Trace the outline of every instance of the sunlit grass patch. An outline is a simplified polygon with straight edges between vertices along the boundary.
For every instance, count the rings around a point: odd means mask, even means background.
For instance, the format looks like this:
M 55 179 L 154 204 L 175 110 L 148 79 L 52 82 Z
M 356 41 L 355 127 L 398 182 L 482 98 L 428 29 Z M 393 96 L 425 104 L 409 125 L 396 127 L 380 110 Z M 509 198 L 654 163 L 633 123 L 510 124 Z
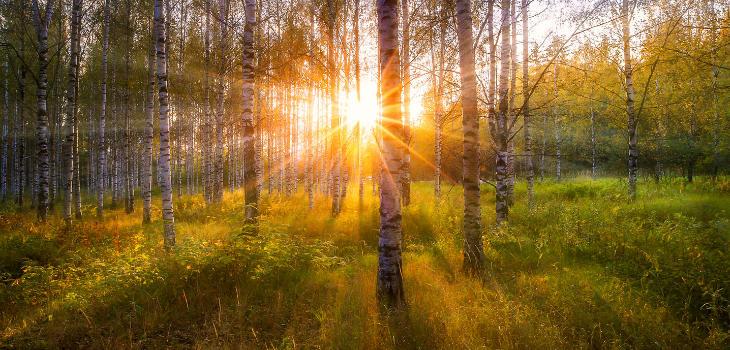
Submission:
M 625 183 L 615 179 L 536 184 L 537 207 L 532 214 L 525 203 L 525 183 L 518 183 L 509 224 L 497 230 L 494 224 L 494 191 L 486 184 L 482 191 L 486 273 L 483 279 L 462 275 L 463 203 L 461 188 L 444 185 L 440 202 L 434 202 L 432 184 L 413 183 L 411 205 L 403 209 L 403 267 L 407 306 L 402 313 L 380 315 L 375 299 L 379 212 L 369 183 L 360 207 L 356 185 L 350 186 L 339 216 L 331 217 L 331 198 L 317 194 L 312 212 L 302 189 L 288 197 L 278 194 L 262 196 L 259 235 L 243 234 L 243 193 L 226 193 L 223 202 L 207 205 L 200 194 L 175 199 L 178 246 L 168 253 L 162 247 L 159 205 L 153 204 L 153 223 L 141 225 L 141 201 L 136 202 L 137 212 L 128 216 L 122 208 L 106 210 L 104 222 L 95 218 L 92 198 L 85 199 L 85 218 L 66 231 L 57 210 L 46 224 L 36 222 L 34 212 L 9 206 L 0 211 L 0 281 L 1 324 L 0 347 L 183 348 L 335 348 L 339 349 L 454 348 L 552 349 L 597 348 L 727 348 L 730 325 L 730 224 L 725 210 L 730 200 L 723 192 L 728 180 L 699 178 L 692 184 L 677 180 L 641 182 L 638 202 L 627 202 Z

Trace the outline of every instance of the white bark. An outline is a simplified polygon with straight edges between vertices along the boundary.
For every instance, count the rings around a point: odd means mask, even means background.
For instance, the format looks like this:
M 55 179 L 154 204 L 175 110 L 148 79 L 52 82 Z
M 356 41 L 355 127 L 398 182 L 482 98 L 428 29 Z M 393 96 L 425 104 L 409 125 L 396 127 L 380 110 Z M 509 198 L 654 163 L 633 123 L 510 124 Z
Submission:
M 76 44 L 79 39 L 80 13 L 82 8 L 82 0 L 73 0 L 72 10 L 71 33 L 71 40 L 70 47 L 71 51 L 68 83 L 66 125 L 66 131 L 64 151 L 64 187 L 63 210 L 63 218 L 67 225 L 71 224 L 71 215 L 72 211 L 71 204 L 72 199 L 73 171 L 73 147 L 76 137 L 74 125 L 76 102 L 76 85 L 78 64 L 79 58 Z
M 560 128 L 558 108 L 558 69 L 559 65 L 556 64 L 554 70 L 554 90 L 553 95 L 554 99 L 553 104 L 553 109 L 555 132 L 554 130 L 556 141 L 556 171 L 557 179 L 559 182 L 562 178 L 561 165 L 561 149 Z
M 166 41 L 165 18 L 164 8 L 161 0 L 155 0 L 155 11 L 154 11 L 156 27 L 157 47 L 157 77 L 159 105 L 160 131 L 160 160 L 162 209 L 164 229 L 164 244 L 166 248 L 170 248 L 176 244 L 176 239 L 172 195 L 170 159 L 169 121 L 168 114 L 167 70 L 165 45 Z
M 38 76 L 38 91 L 36 131 L 37 138 L 38 194 L 38 217 L 40 221 L 45 221 L 48 211 L 49 182 L 50 178 L 48 141 L 47 99 L 48 31 L 49 24 L 51 19 L 54 7 L 54 0 L 48 0 L 44 15 L 41 19 L 38 0 L 34 0 L 32 5 L 35 25 L 38 42 L 38 63 L 39 67 Z
M 403 45 L 402 62 L 403 70 L 402 74 L 403 86 L 403 103 L 404 125 L 404 141 L 405 145 L 403 159 L 403 163 L 401 171 L 401 192 L 402 202 L 404 206 L 408 206 L 410 202 L 410 151 L 412 135 L 410 115 L 410 108 L 411 100 L 410 91 L 411 87 L 410 66 L 410 17 L 409 13 L 408 0 L 401 0 L 402 7 L 403 29 Z
M 498 226 L 507 221 L 509 211 L 508 200 L 508 183 L 509 172 L 507 168 L 508 154 L 509 126 L 509 86 L 510 60 L 510 51 L 511 47 L 509 41 L 511 27 L 509 17 L 510 0 L 502 0 L 501 35 L 502 33 L 501 58 L 501 66 L 499 86 L 499 109 L 494 123 L 490 125 L 490 129 L 495 146 L 497 159 L 496 160 L 497 183 L 496 188 L 496 221 Z
M 527 187 L 528 207 L 533 213 L 535 209 L 534 186 L 534 172 L 532 152 L 531 117 L 530 112 L 530 88 L 529 84 L 530 80 L 529 73 L 529 43 L 528 38 L 529 30 L 528 21 L 529 17 L 527 0 L 522 0 L 521 7 L 522 12 L 523 36 L 523 100 L 522 112 L 524 120 L 525 154 L 525 160 Z
M 638 124 L 634 114 L 634 99 L 633 74 L 630 51 L 630 39 L 629 16 L 628 0 L 623 0 L 622 13 L 623 49 L 624 59 L 624 69 L 626 88 L 626 107 L 628 123 L 628 174 L 629 196 L 632 201 L 636 199 L 636 193 L 637 171 L 638 166 L 637 161 L 637 132 Z
M 457 0 L 456 3 L 459 50 L 459 58 L 461 82 L 462 123 L 463 127 L 463 172 L 464 206 L 464 268 L 467 273 L 481 274 L 484 260 L 481 225 L 480 183 L 479 174 L 479 116 L 478 112 L 474 50 L 472 28 L 471 0 Z
M 104 15 L 103 53 L 102 64 L 101 104 L 99 126 L 99 152 L 97 192 L 97 218 L 103 219 L 105 183 L 106 159 L 106 141 L 105 137 L 106 119 L 106 111 L 107 91 L 108 49 L 110 6 L 110 0 L 105 0 Z
M 157 38 L 156 31 L 156 24 L 153 20 L 151 27 L 150 47 L 148 57 L 148 79 L 146 115 L 144 133 L 143 172 L 142 186 L 143 210 L 142 214 L 143 218 L 143 223 L 151 223 L 151 208 L 152 200 L 151 196 L 152 186 L 152 159 L 154 112 L 155 103 L 154 102 L 155 77 L 156 57 L 156 42 Z
M 242 103 L 243 113 L 242 117 L 243 127 L 244 169 L 244 184 L 246 211 L 245 215 L 248 223 L 256 226 L 258 222 L 258 203 L 259 195 L 257 183 L 255 164 L 255 140 L 256 136 L 253 121 L 253 87 L 255 80 L 253 65 L 254 61 L 253 35 L 256 24 L 256 0 L 245 0 L 245 18 L 243 52 L 243 96 Z
M 400 170 L 402 159 L 402 146 L 397 137 L 402 134 L 401 113 L 401 102 L 400 59 L 398 51 L 398 19 L 397 0 L 377 0 L 379 46 L 379 64 L 382 83 L 383 118 L 378 123 L 383 130 L 382 141 L 382 151 L 383 169 L 380 178 L 380 228 L 378 248 L 379 253 L 376 292 L 380 305 L 402 307 L 405 302 L 402 273 L 402 263 L 401 240 L 402 233 L 401 220 L 401 206 L 397 184 L 400 179 Z

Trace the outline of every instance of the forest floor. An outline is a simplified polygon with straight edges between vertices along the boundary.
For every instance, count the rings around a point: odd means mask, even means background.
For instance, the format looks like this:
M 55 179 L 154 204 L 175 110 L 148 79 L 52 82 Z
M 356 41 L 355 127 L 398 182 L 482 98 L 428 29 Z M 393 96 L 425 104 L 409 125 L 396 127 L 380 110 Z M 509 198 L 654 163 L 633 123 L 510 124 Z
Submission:
M 85 219 L 75 221 L 70 232 L 65 230 L 57 208 L 49 222 L 38 223 L 32 210 L 5 206 L 0 211 L 0 348 L 107 348 L 360 349 L 418 348 L 425 349 L 539 349 L 612 348 L 703 349 L 730 348 L 730 178 L 698 179 L 690 185 L 681 179 L 640 182 L 638 201 L 628 204 L 625 181 L 615 179 L 536 183 L 537 208 L 533 214 L 526 208 L 524 183 L 518 184 L 509 226 L 494 230 L 494 190 L 487 185 L 482 189 L 486 272 L 483 279 L 462 275 L 462 192 L 458 186 L 444 185 L 442 200 L 434 203 L 432 184 L 414 183 L 412 204 L 403 212 L 406 310 L 388 315 L 380 314 L 375 301 L 378 208 L 369 183 L 359 212 L 356 185 L 351 186 L 340 217 L 330 218 L 330 204 L 325 196 L 316 199 L 314 212 L 307 211 L 307 198 L 301 191 L 292 197 L 263 196 L 260 234 L 243 234 L 243 193 L 226 194 L 223 202 L 206 207 L 201 196 L 184 196 L 174 202 L 178 244 L 170 253 L 162 249 L 162 221 L 141 225 L 141 201 L 133 214 L 124 214 L 124 208 L 107 211 L 103 222 L 95 217 L 94 198 L 84 198 Z M 153 217 L 161 218 L 158 196 L 153 207 Z

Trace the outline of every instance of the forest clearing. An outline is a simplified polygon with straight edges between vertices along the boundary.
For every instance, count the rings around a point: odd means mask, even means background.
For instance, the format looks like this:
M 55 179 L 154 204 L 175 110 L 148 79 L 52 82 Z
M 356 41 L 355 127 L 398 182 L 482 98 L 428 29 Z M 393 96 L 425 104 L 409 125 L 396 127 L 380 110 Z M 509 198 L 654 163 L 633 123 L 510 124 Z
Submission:
M 717 0 L 0 0 L 0 349 L 114 349 L 207 348 L 284 349 L 730 349 L 730 122 L 730 0 Z
M 310 213 L 302 190 L 288 198 L 263 196 L 260 235 L 242 235 L 241 191 L 226 196 L 222 202 L 206 208 L 202 196 L 184 196 L 175 207 L 180 241 L 171 253 L 164 252 L 159 231 L 119 209 L 110 211 L 104 223 L 92 218 L 76 223 L 72 234 L 65 233 L 58 211 L 42 224 L 32 220 L 33 213 L 3 210 L 0 235 L 3 266 L 12 266 L 16 283 L 1 285 L 0 304 L 8 306 L 2 314 L 2 348 L 277 348 L 395 349 L 400 348 L 461 349 L 494 348 L 512 349 L 605 348 L 719 349 L 728 347 L 728 300 L 730 293 L 729 221 L 730 179 L 699 179 L 690 185 L 681 179 L 641 183 L 640 202 L 626 206 L 626 184 L 617 179 L 536 184 L 538 206 L 532 215 L 524 204 L 515 206 L 511 224 L 498 230 L 487 218 L 484 227 L 486 276 L 481 280 L 461 274 L 463 239 L 459 233 L 462 219 L 460 186 L 446 186 L 442 202 L 432 207 L 433 184 L 414 183 L 414 202 L 403 211 L 403 275 L 406 291 L 406 310 L 380 318 L 375 297 L 377 262 L 377 198 L 368 193 L 359 212 L 356 193 L 348 194 L 341 217 L 331 219 L 326 198 L 319 199 Z M 484 185 L 484 208 L 493 202 L 493 188 Z M 517 196 L 524 196 L 525 184 L 517 185 Z M 93 198 L 85 198 L 85 206 L 93 206 Z

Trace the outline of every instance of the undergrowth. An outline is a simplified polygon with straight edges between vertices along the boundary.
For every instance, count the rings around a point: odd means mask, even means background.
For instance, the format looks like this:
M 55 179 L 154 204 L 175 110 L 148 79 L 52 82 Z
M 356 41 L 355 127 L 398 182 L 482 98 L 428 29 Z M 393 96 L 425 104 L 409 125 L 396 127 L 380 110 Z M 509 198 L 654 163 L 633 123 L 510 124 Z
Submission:
M 484 186 L 482 192 L 486 271 L 483 279 L 462 275 L 462 191 L 445 185 L 442 200 L 434 202 L 432 184 L 414 183 L 412 204 L 403 211 L 404 276 L 407 302 L 406 310 L 388 315 L 379 314 L 375 299 L 378 217 L 377 200 L 366 185 L 366 195 L 360 204 L 354 185 L 337 219 L 329 216 L 330 204 L 325 197 L 316 197 L 314 210 L 309 212 L 305 193 L 262 197 L 260 229 L 256 236 L 243 229 L 243 193 L 227 193 L 223 202 L 207 206 L 200 195 L 175 199 L 175 213 L 179 244 L 169 252 L 162 249 L 161 220 L 142 226 L 139 213 L 128 215 L 121 209 L 107 211 L 103 221 L 88 216 L 66 231 L 57 211 L 44 223 L 36 222 L 33 211 L 6 205 L 0 212 L 0 347 L 25 348 L 314 348 L 361 349 L 406 348 L 500 348 L 511 349 L 634 348 L 685 349 L 730 347 L 730 220 L 725 210 L 730 204 L 730 179 L 697 178 L 692 185 L 677 179 L 640 182 L 639 200 L 629 204 L 624 183 L 614 180 L 536 183 L 537 208 L 531 213 L 525 204 L 525 184 L 518 184 L 509 224 L 497 229 L 494 223 L 494 189 Z M 95 213 L 91 196 L 83 206 L 89 215 Z M 153 206 L 153 217 L 160 218 L 160 206 Z

